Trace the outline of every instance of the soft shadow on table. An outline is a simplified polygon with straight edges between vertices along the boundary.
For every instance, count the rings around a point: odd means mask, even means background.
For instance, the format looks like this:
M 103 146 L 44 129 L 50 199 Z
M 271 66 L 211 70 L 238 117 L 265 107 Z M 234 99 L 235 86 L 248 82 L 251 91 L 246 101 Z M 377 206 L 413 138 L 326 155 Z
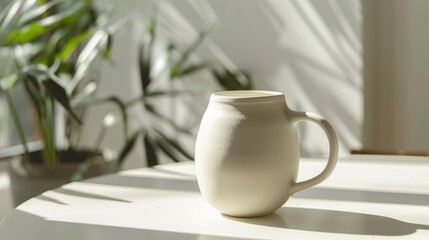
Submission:
M 48 219 L 20 210 L 14 210 L 0 226 L 0 240 L 30 240 L 39 239 L 48 240 L 52 239 L 71 240 L 97 240 L 124 239 L 131 240 L 152 239 L 175 240 L 243 240 L 245 238 L 239 238 L 209 235 L 203 235 L 191 233 L 184 233 L 169 231 L 142 229 L 127 227 L 111 226 L 92 224 L 86 224 L 69 222 L 65 222 Z
M 92 193 L 88 193 L 65 188 L 61 187 L 50 191 L 55 192 L 69 195 L 74 196 L 86 198 L 90 198 L 94 199 L 103 200 L 113 201 L 125 203 L 130 203 L 131 201 L 126 200 L 118 198 L 110 197 Z
M 197 182 L 193 180 L 188 180 L 176 179 L 139 176 L 117 175 L 108 175 L 87 180 L 83 183 L 97 184 L 109 186 L 131 187 L 167 190 L 174 191 L 184 191 L 199 192 L 199 190 Z M 72 196 L 102 200 L 108 201 L 112 201 L 120 203 L 131 203 L 131 201 L 121 198 L 120 196 L 116 197 L 107 196 L 99 194 L 80 191 L 77 189 L 71 189 L 63 186 L 63 187 L 48 191 L 51 192 L 58 193 Z M 57 204 L 66 205 L 68 204 L 60 200 L 60 198 L 53 197 L 46 194 L 43 194 L 36 197 L 36 199 L 47 201 Z
M 169 174 L 169 175 L 185 177 L 192 178 L 196 179 L 196 176 L 193 174 L 181 172 L 175 171 L 170 169 L 160 168 L 164 165 L 158 165 L 151 168 L 151 169 L 157 172 L 162 173 Z
M 122 203 L 130 203 L 132 202 L 124 199 L 110 197 L 97 194 L 78 191 L 70 189 L 65 189 L 63 186 L 59 188 L 48 191 L 50 192 L 59 193 L 67 195 L 79 197 L 84 198 L 88 198 L 108 201 L 112 201 Z M 47 196 L 46 193 L 35 197 L 35 199 L 37 199 L 42 200 L 57 204 L 64 205 L 68 205 L 68 204 L 58 198 Z
M 95 184 L 108 185 L 114 186 L 129 187 L 144 188 L 157 189 L 177 191 L 188 191 L 199 192 L 199 188 L 197 182 L 194 180 L 185 180 L 179 179 L 161 178 L 141 176 L 117 175 L 108 175 L 110 176 L 91 179 L 84 182 Z
M 34 198 L 37 199 L 42 200 L 57 204 L 63 205 L 67 205 L 68 204 L 58 199 L 44 195 L 40 195 Z
M 316 187 L 301 191 L 293 195 L 293 197 L 298 198 L 322 199 L 327 200 L 353 201 L 358 202 L 364 202 L 387 203 L 397 204 L 416 205 L 429 206 L 429 195 L 421 194 L 406 193 L 388 192 L 383 192 L 364 190 L 340 189 L 336 189 L 320 187 Z
M 250 224 L 262 225 L 272 227 L 298 230 L 319 232 L 347 234 L 368 235 L 391 236 L 398 236 L 412 234 L 418 229 L 422 229 L 429 230 L 429 225 L 415 224 L 400 221 L 392 218 L 381 216 L 368 214 L 340 211 L 317 209 L 302 208 L 282 207 L 273 214 L 268 216 L 257 218 L 238 218 L 227 216 L 224 217 L 232 220 Z

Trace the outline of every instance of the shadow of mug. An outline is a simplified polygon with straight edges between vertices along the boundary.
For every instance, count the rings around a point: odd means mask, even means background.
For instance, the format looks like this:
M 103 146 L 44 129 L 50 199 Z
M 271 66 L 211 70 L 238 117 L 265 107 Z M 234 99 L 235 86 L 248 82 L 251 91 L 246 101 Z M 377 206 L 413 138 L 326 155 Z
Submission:
M 414 233 L 418 229 L 422 229 L 429 230 L 429 225 L 417 224 L 409 223 L 383 216 L 360 213 L 340 211 L 319 209 L 300 208 L 282 207 L 273 214 L 264 217 L 256 218 L 236 218 L 223 215 L 226 218 L 245 223 L 273 227 L 307 231 L 363 235 L 395 236 L 408 235 Z

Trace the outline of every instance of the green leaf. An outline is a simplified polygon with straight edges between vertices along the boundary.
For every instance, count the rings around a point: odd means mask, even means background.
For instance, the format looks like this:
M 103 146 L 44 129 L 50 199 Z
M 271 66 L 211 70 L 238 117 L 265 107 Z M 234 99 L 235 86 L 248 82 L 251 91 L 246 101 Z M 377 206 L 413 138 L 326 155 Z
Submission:
M 63 63 L 64 62 L 68 61 L 72 54 L 79 45 L 80 44 L 85 40 L 91 36 L 92 32 L 93 31 L 85 31 L 76 36 L 69 40 L 59 53 L 58 53 L 56 58 L 60 59 Z
M 107 40 L 108 38 L 108 34 L 106 31 L 99 29 L 93 34 L 92 35 L 88 42 L 83 49 L 80 54 L 76 64 L 79 65 L 88 65 L 96 55 L 97 55 L 100 50 L 100 44 L 104 44 Z
M 74 76 L 72 80 L 69 84 L 72 91 L 84 77 L 87 73 L 88 69 L 90 69 L 90 66 L 94 59 L 100 54 L 101 50 L 106 43 L 108 39 L 108 33 L 103 30 L 97 30 L 91 37 L 88 42 L 80 53 L 78 58 L 76 62 L 76 70 Z
M 139 63 L 140 79 L 143 93 L 147 93 L 147 89 L 151 82 L 151 77 L 150 75 L 151 71 L 152 57 L 151 52 L 152 54 L 152 48 L 153 36 L 151 31 L 150 30 L 147 34 L 146 39 L 140 43 L 139 50 Z
M 50 72 L 49 68 L 45 65 L 37 64 L 39 65 L 30 65 L 24 66 L 22 70 L 21 75 L 25 76 L 30 75 L 34 76 L 36 79 L 41 81 L 49 78 Z
M 33 22 L 35 23 L 31 23 L 12 32 L 8 35 L 5 41 L 5 44 L 22 44 L 30 42 L 39 37 L 43 34 L 47 32 L 49 29 L 40 25 L 38 22 Z
M 165 91 L 160 90 L 152 91 L 148 92 L 145 96 L 142 97 L 146 98 L 154 97 L 167 96 L 174 96 L 184 94 L 193 94 L 195 93 L 191 90 L 185 89 L 181 90 L 177 90 Z
M 42 82 L 48 93 L 61 104 L 64 108 L 77 122 L 81 124 L 81 122 L 79 118 L 74 112 L 71 107 L 70 102 L 70 100 L 64 88 L 57 83 L 52 79 L 48 79 Z
M 147 133 L 146 135 L 145 133 L 144 140 L 144 145 L 146 156 L 147 165 L 150 167 L 160 164 L 156 154 L 154 146 L 154 142 Z
M 180 162 L 180 160 L 177 155 L 177 154 L 171 146 L 169 146 L 167 142 L 163 140 L 159 139 L 156 139 L 157 146 L 158 146 L 160 150 L 166 154 L 169 158 L 175 162 Z
M 121 150 L 119 155 L 117 164 L 118 168 L 120 167 L 125 159 L 134 147 L 137 140 L 141 133 L 140 131 L 135 133 L 128 139 L 128 140 L 125 145 Z
M 106 46 L 104 52 L 103 58 L 105 59 L 109 59 L 111 55 L 111 50 L 113 43 L 113 36 L 110 34 L 108 34 L 107 37 L 107 41 Z
M 70 180 L 73 181 L 80 181 L 84 179 L 84 175 L 87 173 L 91 166 L 93 161 L 93 159 L 88 159 L 81 163 L 78 168 L 71 177 Z
M 210 32 L 212 30 L 213 26 L 211 26 L 206 29 L 200 31 L 197 38 L 193 41 L 189 47 L 187 47 L 180 57 L 175 63 L 172 68 L 170 72 L 170 78 L 172 79 L 178 76 L 180 72 L 184 71 L 182 70 L 183 67 L 188 60 L 191 55 L 201 44 L 205 38 Z
M 164 146 L 168 147 L 168 145 L 172 147 L 179 152 L 184 156 L 189 159 L 192 160 L 193 158 L 193 156 L 186 151 L 178 142 L 171 139 L 165 135 L 161 132 L 156 130 L 153 131 L 156 132 L 158 136 L 157 140 L 158 139 L 161 144 L 162 142 Z
M 190 66 L 183 69 L 178 73 L 174 76 L 177 77 L 181 77 L 192 74 L 198 71 L 210 66 L 210 64 L 206 62 L 202 62 L 204 63 L 195 64 Z
M 0 86 L 2 90 L 7 91 L 11 90 L 15 84 L 18 80 L 19 78 L 17 74 L 15 73 L 14 73 L 0 79 Z
M 121 113 L 124 134 L 127 139 L 128 136 L 128 118 L 125 104 L 122 101 L 122 100 L 117 97 L 113 96 L 106 98 L 106 101 L 109 101 L 117 105 Z
M 78 106 L 88 101 L 94 94 L 98 86 L 98 83 L 95 81 L 91 81 L 83 87 L 76 95 L 72 97 L 71 102 L 71 106 L 74 107 Z
M 40 5 L 38 5 L 29 10 L 24 14 L 22 16 L 19 22 L 21 26 L 22 25 L 26 24 L 40 17 L 56 5 L 64 1 L 65 0 L 57 0 L 55 1 L 51 1 L 47 3 L 43 3 Z
M 0 18 L 0 43 L 3 43 L 5 38 L 7 38 L 8 34 L 14 29 L 18 21 L 25 3 L 26 2 L 22 0 L 18 0 L 13 2 L 5 8 L 7 9 L 2 11 Z
M 41 107 L 43 103 L 43 99 L 41 95 L 41 92 L 39 83 L 32 75 L 28 75 L 26 79 L 22 82 L 24 82 L 24 86 L 28 94 L 32 100 L 35 108 L 37 111 L 39 116 L 42 114 L 41 109 Z
M 59 45 L 62 41 L 63 38 L 69 34 L 70 29 L 69 29 L 63 28 L 65 29 L 60 29 L 57 31 L 55 31 L 49 39 L 48 42 L 43 45 L 43 49 L 46 50 L 43 52 L 44 56 L 44 57 L 48 57 L 55 56 L 55 54 L 57 51 Z
M 43 150 L 44 160 L 43 158 L 44 163 L 51 167 L 57 163 L 57 157 L 55 153 L 55 142 L 56 144 L 55 135 L 55 125 L 54 100 L 52 96 L 49 95 L 43 98 L 44 102 L 44 122 L 41 124 L 45 124 L 45 126 L 42 130 L 41 133 L 43 137 L 44 146 Z
M 83 12 L 88 9 L 89 6 L 87 1 L 76 1 L 72 6 L 68 6 L 65 8 L 66 10 L 61 12 L 54 15 L 49 16 L 40 20 L 39 23 L 41 26 L 48 27 L 54 27 L 63 24 L 70 24 L 70 22 L 77 21 L 76 17 L 79 15 L 79 12 Z
M 29 22 L 28 24 L 24 25 L 13 31 L 7 36 L 4 43 L 9 44 L 13 43 L 16 44 L 21 44 L 30 42 L 51 30 L 55 27 L 61 25 L 67 25 L 74 18 L 75 18 L 79 11 L 85 10 L 86 4 L 82 1 L 78 1 L 73 6 L 66 8 L 66 10 L 57 14 L 46 17 L 41 19 L 37 21 Z
M 174 121 L 167 117 L 159 113 L 153 106 L 146 102 L 145 102 L 144 106 L 146 110 L 154 116 L 157 117 L 163 121 L 167 122 L 170 126 L 174 127 L 174 129 L 182 133 L 189 135 L 193 135 L 193 133 L 186 128 L 181 127 L 177 125 Z
M 18 3 L 16 2 L 18 1 L 14 2 L 13 2 L 5 7 L 1 12 L 0 10 L 0 26 L 2 25 L 5 18 L 9 13 L 10 9 L 13 5 L 14 4 Z
M 151 59 L 147 60 L 144 58 L 145 54 L 145 49 L 143 44 L 141 44 L 139 48 L 139 64 L 140 80 L 142 88 L 142 90 L 145 94 L 147 88 L 151 82 L 150 72 L 151 66 L 150 60 Z
M 228 70 L 229 69 L 224 69 L 223 73 L 218 72 L 215 70 L 211 71 L 215 77 L 215 78 L 221 86 L 228 90 L 247 90 L 251 89 L 251 80 L 244 74 L 240 72 L 234 73 Z
M 152 63 L 152 54 L 154 50 L 155 33 L 156 25 L 156 18 L 152 17 L 150 22 L 147 26 L 142 39 L 139 46 L 139 67 L 141 87 L 144 94 L 147 92 L 147 89 L 150 84 L 152 80 L 150 75 L 151 71 Z

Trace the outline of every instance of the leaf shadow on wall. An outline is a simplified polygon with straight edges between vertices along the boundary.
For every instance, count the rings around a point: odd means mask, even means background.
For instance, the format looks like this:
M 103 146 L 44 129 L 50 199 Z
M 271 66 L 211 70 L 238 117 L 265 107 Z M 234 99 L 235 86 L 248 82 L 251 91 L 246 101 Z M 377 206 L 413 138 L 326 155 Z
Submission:
M 307 30 L 317 44 L 323 48 L 323 52 L 328 58 L 328 62 L 324 63 L 317 57 L 318 53 L 313 56 L 301 51 L 294 46 L 289 46 L 276 42 L 271 47 L 267 47 L 268 55 L 275 58 L 272 62 L 278 63 L 266 71 L 275 73 L 286 66 L 293 79 L 284 79 L 287 90 L 295 96 L 293 104 L 297 111 L 310 109 L 326 117 L 334 126 L 343 149 L 347 151 L 360 146 L 362 120 L 359 116 L 363 110 L 350 100 L 354 98 L 363 98 L 363 87 L 360 79 L 361 69 L 356 61 L 361 54 L 361 43 L 356 30 L 359 21 L 357 16 L 351 13 L 357 9 L 350 9 L 351 5 L 344 4 L 340 1 L 329 1 L 329 3 L 317 1 L 307 1 L 307 6 L 303 6 L 301 1 L 290 1 L 290 11 L 298 12 L 299 20 L 304 23 Z M 270 19 L 271 23 L 266 25 L 271 25 L 273 29 L 265 28 L 271 39 L 288 39 L 288 25 L 294 24 L 284 19 L 274 8 L 268 0 L 261 3 L 269 14 L 278 16 Z M 307 156 L 322 153 L 317 146 L 308 145 L 301 149 L 302 155 Z M 304 125 L 299 128 L 303 141 L 311 141 L 308 126 Z M 348 95 L 340 90 L 345 90 L 354 95 Z M 272 19 L 284 22 L 274 24 Z

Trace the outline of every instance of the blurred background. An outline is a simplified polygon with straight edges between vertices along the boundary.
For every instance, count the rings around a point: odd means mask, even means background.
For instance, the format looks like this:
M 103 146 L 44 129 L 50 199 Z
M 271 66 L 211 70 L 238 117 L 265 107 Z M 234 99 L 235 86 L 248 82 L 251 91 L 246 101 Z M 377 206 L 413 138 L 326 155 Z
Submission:
M 213 71 L 240 72 L 250 80 L 252 89 L 285 92 L 288 106 L 294 110 L 315 112 L 327 118 L 333 125 L 339 138 L 341 155 L 348 155 L 353 150 L 392 152 L 404 151 L 415 153 L 428 152 L 429 114 L 424 110 L 429 97 L 426 92 L 429 86 L 428 49 L 429 30 L 424 26 L 428 19 L 429 2 L 422 0 L 381 0 L 377 1 L 363 0 L 236 0 L 112 1 L 101 0 L 94 3 L 98 9 L 109 8 L 109 15 L 103 20 L 107 26 L 119 21 L 124 24 L 112 34 L 112 43 L 110 59 L 95 64 L 100 80 L 97 90 L 98 95 L 113 95 L 125 102 L 131 102 L 142 94 L 141 84 L 140 45 L 149 25 L 156 19 L 156 41 L 151 52 L 153 56 L 151 76 L 156 75 L 156 81 L 152 81 L 153 95 L 161 90 L 170 93 L 167 97 L 154 97 L 151 103 L 168 122 L 160 122 L 152 116 L 148 116 L 144 107 L 132 106 L 127 109 L 130 132 L 137 130 L 146 124 L 158 124 L 169 137 L 180 143 L 186 151 L 193 153 L 194 136 L 211 92 L 232 88 L 225 85 Z M 162 70 L 171 49 L 186 49 L 204 32 L 204 37 L 188 58 L 194 63 L 213 63 L 214 68 L 202 68 L 177 80 L 166 79 Z M 328 147 L 324 133 L 316 125 L 304 123 L 299 126 L 301 142 L 301 155 L 305 157 L 326 156 Z M 102 105 L 87 112 L 79 146 L 91 145 L 100 134 L 100 119 L 105 118 L 107 112 L 117 116 L 121 113 L 111 105 Z M 5 94 L 0 91 L 0 154 L 7 155 L 7 150 L 19 144 L 19 138 L 5 100 Z M 26 136 L 30 141 L 39 139 L 31 113 L 32 109 L 23 90 L 17 89 L 14 97 Z M 112 124 L 105 133 L 100 147 L 119 151 L 124 144 L 121 124 Z M 146 167 L 147 145 L 137 143 L 124 163 L 124 168 Z M 0 160 L 0 214 L 5 213 L 10 206 L 8 192 L 9 180 L 5 171 L 6 161 Z M 0 48 L 0 76 L 4 77 L 7 66 L 12 65 L 14 60 L 6 50 Z M 190 94 L 171 94 L 178 90 L 189 90 Z M 0 6 L 4 9 L 9 1 L 2 0 Z

